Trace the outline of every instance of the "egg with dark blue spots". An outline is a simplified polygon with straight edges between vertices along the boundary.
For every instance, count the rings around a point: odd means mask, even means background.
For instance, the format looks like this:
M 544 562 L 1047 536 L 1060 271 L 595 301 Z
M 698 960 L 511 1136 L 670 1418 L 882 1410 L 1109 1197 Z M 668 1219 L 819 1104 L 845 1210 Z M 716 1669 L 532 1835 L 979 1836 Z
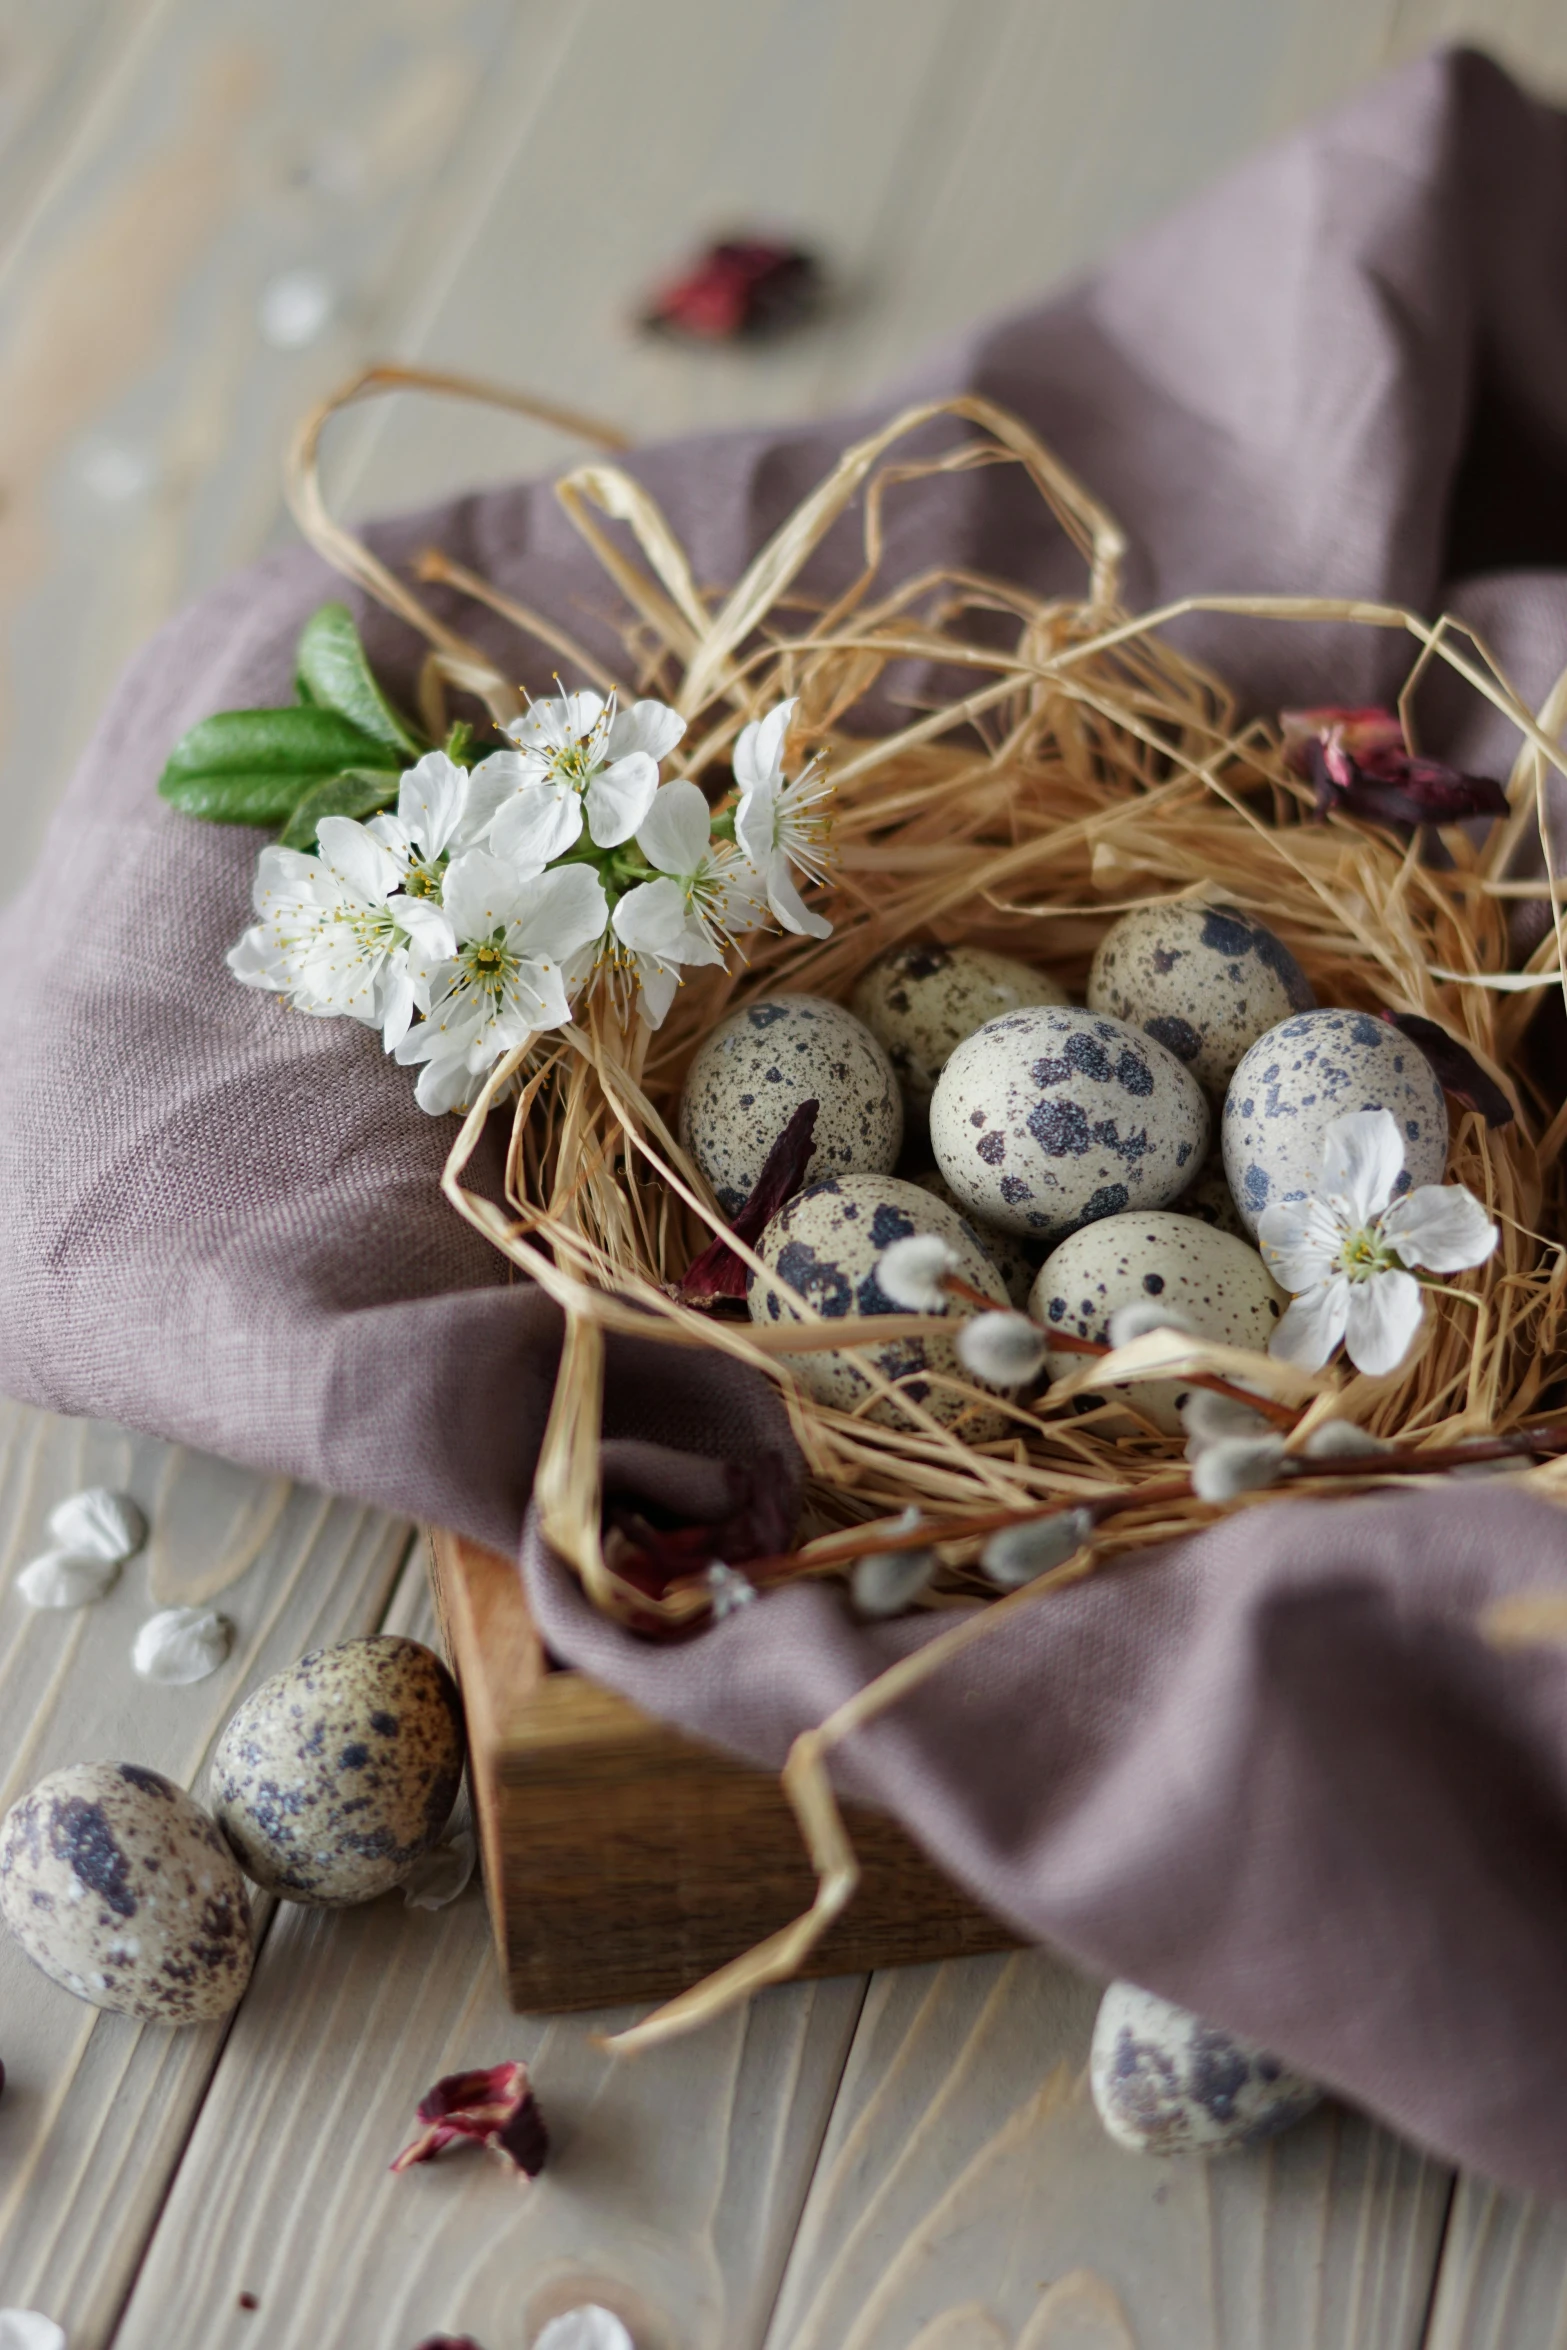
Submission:
M 1038 1268 L 1038 1254 L 1016 1236 L 979 1222 L 966 1212 L 938 1170 L 930 1169 L 911 1178 L 917 1187 L 943 1202 L 962 1217 L 1001 1277 L 1011 1303 L 1020 1310 L 1025 1310 Z
M 887 1048 L 911 1113 L 924 1113 L 942 1067 L 956 1045 L 991 1018 L 1026 1005 L 1069 1002 L 1066 992 L 1051 976 L 1009 956 L 977 949 L 914 942 L 892 950 L 866 972 L 853 990 L 852 1008 Z
M 1303 2119 L 1322 2100 L 1319 2086 L 1256 2043 L 1210 2023 L 1190 2011 L 1124 1981 L 1111 1984 L 1102 2000 L 1093 2033 L 1089 2066 L 1090 2093 L 1109 2137 L 1131 2152 L 1153 2155 L 1193 2153 L 1216 2156 L 1260 2145 Z
M 1180 1059 L 1215 1100 L 1221 1100 L 1237 1062 L 1255 1040 L 1286 1017 L 1314 1006 L 1313 990 L 1290 950 L 1256 917 L 1234 906 L 1183 901 L 1135 907 L 1120 917 L 1105 934 L 1093 959 L 1086 992 L 1089 1008 L 1119 1017 L 1160 1041 Z
M 135 1763 L 95 1762 L 55 1770 L 15 1804 L 0 1823 L 0 1915 L 30 1959 L 57 1983 L 91 2005 L 151 2022 L 180 2025 L 209 2021 L 232 2011 L 247 1985 L 252 1965 L 252 1916 L 244 1880 L 217 1826 L 184 1789 L 154 1770 Z
M 969 1225 L 955 1210 L 910 1182 L 886 1176 L 854 1174 L 832 1178 L 795 1196 L 765 1228 L 757 1253 L 777 1282 L 751 1275 L 747 1300 L 752 1320 L 765 1325 L 802 1318 L 783 1285 L 823 1317 L 888 1316 L 887 1341 L 863 1348 L 808 1352 L 784 1358 L 804 1389 L 821 1403 L 846 1411 L 860 1411 L 877 1423 L 907 1428 L 919 1425 L 912 1413 L 900 1409 L 896 1396 L 905 1396 L 942 1426 L 957 1426 L 975 1442 L 1004 1433 L 1005 1417 L 973 1402 L 973 1378 L 959 1366 L 953 1342 L 944 1336 L 899 1336 L 896 1324 L 903 1311 L 880 1289 L 877 1264 L 893 1242 L 916 1235 L 937 1236 L 953 1251 L 957 1274 L 1003 1309 L 1009 1304 L 1003 1281 Z M 942 1308 L 956 1321 L 974 1309 L 949 1299 Z M 896 1382 L 897 1395 L 878 1391 L 880 1381 Z
M 994 1018 L 955 1049 L 938 1080 L 930 1111 L 931 1144 L 941 1172 L 959 1201 L 978 1220 L 1050 1244 L 1082 1225 L 1131 1210 L 1166 1206 L 1185 1188 L 1205 1159 L 1211 1119 L 1201 1086 L 1177 1057 L 1154 1039 L 1113 1017 L 1070 1006 L 1039 1006 Z
M 423 1644 L 404 1637 L 378 1634 L 312 1652 L 253 1692 L 228 1723 L 213 1757 L 210 1794 L 214 1814 L 247 1877 L 284 1900 L 335 1908 L 370 1900 L 396 1886 L 443 1835 L 460 1789 L 465 1753 L 461 1701 L 454 1681 L 441 1660 Z
M 730 1217 L 737 1213 L 754 1187 L 770 1151 L 795 1111 L 809 1099 L 819 1103 L 808 1179 L 892 1169 L 903 1141 L 903 1107 L 897 1079 L 885 1048 L 855 1015 L 836 1002 L 803 994 L 781 994 L 748 1004 L 720 1021 L 693 1058 L 681 1102 L 680 1139 Z
M 1404 1146 L 1405 1164 L 1395 1192 L 1443 1181 L 1450 1135 L 1445 1099 L 1435 1073 L 1423 1054 L 1393 1025 L 1361 1011 L 1320 1008 L 1281 1022 L 1251 1047 L 1235 1071 L 1226 1097 L 1222 1126 L 1224 1168 L 1238 1213 L 1252 1236 L 1266 1207 L 1315 1194 L 1321 1186 L 1327 1129 L 1336 1118 L 1354 1112 L 1384 1108 L 1394 1116 Z

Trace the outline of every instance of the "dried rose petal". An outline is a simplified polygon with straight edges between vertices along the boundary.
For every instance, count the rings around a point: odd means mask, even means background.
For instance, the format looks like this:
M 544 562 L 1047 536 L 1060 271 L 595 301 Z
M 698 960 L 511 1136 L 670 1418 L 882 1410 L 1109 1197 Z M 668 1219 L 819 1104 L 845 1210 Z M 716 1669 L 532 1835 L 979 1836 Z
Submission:
M 420 2102 L 416 2118 L 427 2127 L 397 2157 L 390 2167 L 396 2173 L 436 2157 L 448 2145 L 464 2138 L 488 2146 L 519 2171 L 533 2178 L 543 2169 L 548 2150 L 547 2130 L 530 2085 L 527 2065 L 515 2059 L 492 2067 L 442 2077 Z
M 1497 1128 L 1512 1122 L 1515 1110 L 1505 1094 L 1467 1047 L 1434 1022 L 1422 1016 L 1384 1011 L 1381 1015 L 1411 1040 L 1429 1061 L 1444 1090 L 1482 1115 L 1488 1127 Z
M 754 1558 L 775 1556 L 787 1547 L 793 1521 L 793 1482 L 786 1456 L 769 1449 L 750 1462 L 729 1461 L 724 1464 L 725 1498 L 722 1515 L 702 1523 L 659 1522 L 670 1515 L 637 1498 L 606 1494 L 604 1556 L 613 1574 L 651 1598 L 660 1598 L 672 1582 L 699 1575 L 716 1561 L 732 1566 Z
M 658 290 L 640 320 L 644 328 L 707 342 L 721 342 L 762 336 L 802 322 L 820 302 L 823 284 L 821 268 L 809 250 L 761 238 L 734 238 L 708 246 L 686 273 Z
M 799 1105 L 769 1151 L 756 1184 L 731 1222 L 731 1233 L 753 1249 L 764 1228 L 802 1186 L 807 1164 L 814 1151 L 814 1133 L 820 1103 L 812 1098 Z M 680 1298 L 687 1303 L 705 1297 L 744 1297 L 748 1270 L 724 1235 L 717 1235 L 691 1263 L 680 1285 Z
M 1289 766 L 1312 779 L 1318 818 L 1334 810 L 1393 827 L 1443 825 L 1475 818 L 1504 816 L 1510 811 L 1506 793 L 1495 779 L 1471 775 L 1409 752 L 1396 714 L 1379 709 L 1324 709 L 1282 713 L 1281 727 Z

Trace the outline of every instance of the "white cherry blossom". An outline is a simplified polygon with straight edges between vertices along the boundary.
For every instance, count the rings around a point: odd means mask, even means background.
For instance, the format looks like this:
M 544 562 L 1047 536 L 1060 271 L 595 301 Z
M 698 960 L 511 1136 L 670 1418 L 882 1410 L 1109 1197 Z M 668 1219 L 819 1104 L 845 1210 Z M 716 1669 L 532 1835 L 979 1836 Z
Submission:
M 741 793 L 735 812 L 735 837 L 757 875 L 770 912 L 785 930 L 824 939 L 831 934 L 832 923 L 805 907 L 795 883 L 792 866 L 816 880 L 824 876 L 825 805 L 832 789 L 819 763 L 813 761 L 791 782 L 783 772 L 784 741 L 798 701 L 792 697 L 741 731 L 733 755 L 733 772 Z
M 470 772 L 439 749 L 429 752 L 401 776 L 397 809 L 370 818 L 364 829 L 391 854 L 400 869 L 400 887 L 407 895 L 438 903 L 448 858 L 480 843 L 502 800 L 514 786 L 499 754 L 479 763 Z
M 578 863 L 546 872 L 520 872 L 482 848 L 455 858 L 445 874 L 442 909 L 454 939 L 451 954 L 414 970 L 428 1005 L 426 1017 L 395 1049 L 403 1064 L 422 1064 L 415 1099 L 431 1115 L 455 1109 L 471 1100 L 498 1059 L 537 1032 L 567 1024 L 571 1015 L 564 971 L 585 944 L 602 936 L 609 910 L 598 874 Z
M 729 843 L 712 839 L 708 804 L 696 784 L 681 780 L 660 787 L 636 833 L 636 844 L 657 877 L 633 887 L 616 903 L 611 924 L 614 941 L 632 963 L 640 980 L 643 1008 L 651 1026 L 660 1025 L 674 999 L 681 966 L 722 964 L 733 924 L 753 921 L 757 911 L 742 858 Z
M 226 957 L 231 973 L 245 984 L 283 994 L 295 1008 L 317 1016 L 346 1016 L 380 1029 L 389 1051 L 405 1036 L 422 999 L 407 950 L 416 941 L 425 960 L 449 950 L 450 928 L 439 908 L 420 898 L 399 896 L 403 875 L 396 856 L 360 822 L 331 816 L 318 825 L 319 856 L 273 845 L 261 851 L 252 901 L 259 918 Z
M 590 690 L 537 700 L 505 729 L 515 747 L 484 762 L 487 788 L 507 788 L 489 828 L 489 842 L 497 855 L 538 869 L 573 848 L 586 824 L 591 841 L 602 849 L 619 845 L 633 837 L 649 811 L 659 784 L 659 761 L 675 747 L 685 732 L 685 721 L 659 700 L 643 699 L 624 709 Z
M 1299 1201 L 1275 1203 L 1263 1212 L 1258 1229 L 1259 1246 L 1270 1270 L 1293 1299 L 1272 1337 L 1270 1353 L 1311 1370 L 1324 1366 L 1342 1341 L 1355 1367 L 1372 1376 L 1390 1373 L 1402 1362 L 1421 1322 L 1424 1303 L 1412 1267 L 1441 1275 L 1479 1264 L 1493 1252 L 1499 1236 L 1480 1202 L 1463 1187 L 1428 1185 L 1394 1196 L 1404 1168 L 1404 1149 L 1396 1120 L 1386 1109 L 1353 1112 L 1333 1121 L 1327 1130 L 1319 1193 Z

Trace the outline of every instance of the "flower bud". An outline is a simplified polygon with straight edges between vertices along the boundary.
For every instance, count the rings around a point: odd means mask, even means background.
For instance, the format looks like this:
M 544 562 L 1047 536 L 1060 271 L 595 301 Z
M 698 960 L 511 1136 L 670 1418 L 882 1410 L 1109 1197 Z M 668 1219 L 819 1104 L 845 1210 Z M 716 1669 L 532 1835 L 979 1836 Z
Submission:
M 924 1593 L 939 1563 L 934 1549 L 921 1548 L 899 1551 L 882 1551 L 865 1554 L 854 1563 L 849 1586 L 852 1605 L 859 1616 L 871 1620 L 889 1618 L 902 1614 Z
M 1278 1481 L 1286 1466 L 1284 1438 L 1272 1433 L 1256 1436 L 1231 1436 L 1203 1446 L 1190 1471 L 1193 1492 L 1201 1499 L 1213 1503 L 1226 1502 L 1245 1492 L 1265 1488 Z
M 979 1380 L 999 1388 L 1017 1388 L 1037 1377 L 1043 1365 L 1048 1344 L 1044 1333 L 1023 1313 L 997 1311 L 978 1315 L 964 1324 L 957 1335 L 956 1350 L 962 1364 Z
M 1301 1451 L 1306 1459 L 1319 1460 L 1369 1457 L 1390 1452 L 1393 1448 L 1389 1443 L 1354 1423 L 1343 1419 L 1329 1419 L 1320 1424 L 1307 1438 Z
M 999 1530 L 988 1539 L 981 1553 L 980 1567 L 991 1582 L 1004 1589 L 1021 1587 L 1063 1563 L 1091 1537 L 1095 1519 L 1087 1508 L 1077 1507 L 1043 1517 L 1026 1520 Z
M 876 1260 L 875 1279 L 886 1297 L 896 1306 L 912 1312 L 942 1313 L 949 1302 L 942 1285 L 944 1277 L 958 1267 L 958 1257 L 948 1243 L 934 1235 L 915 1234 L 892 1242 Z
M 1117 1308 L 1109 1318 L 1108 1339 L 1112 1349 L 1127 1345 L 1137 1338 L 1161 1329 L 1168 1329 L 1188 1334 L 1195 1334 L 1189 1320 L 1174 1307 L 1163 1305 L 1152 1299 L 1138 1299 Z

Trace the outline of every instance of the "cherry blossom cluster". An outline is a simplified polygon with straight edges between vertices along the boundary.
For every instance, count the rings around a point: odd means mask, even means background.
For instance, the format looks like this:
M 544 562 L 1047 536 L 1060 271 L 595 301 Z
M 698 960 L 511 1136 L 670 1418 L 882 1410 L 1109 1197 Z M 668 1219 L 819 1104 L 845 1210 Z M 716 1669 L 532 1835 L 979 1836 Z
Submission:
M 736 794 L 716 815 L 694 781 L 659 776 L 686 726 L 663 702 L 644 698 L 629 707 L 586 690 L 535 701 L 506 730 L 509 745 L 469 766 L 433 749 L 402 775 L 395 814 L 320 819 L 315 854 L 275 844 L 261 851 L 254 888 L 255 921 L 227 957 L 233 976 L 313 1015 L 347 1017 L 379 1030 L 387 1053 L 419 1070 L 415 1099 L 431 1115 L 466 1107 L 501 1060 L 538 1033 L 566 1025 L 581 994 L 602 974 L 657 1028 L 668 1012 L 685 969 L 725 963 L 737 937 L 771 922 L 794 933 L 824 938 L 832 926 L 803 902 L 795 875 L 821 880 L 828 782 L 814 761 L 790 779 L 785 772 L 786 737 L 796 703 L 786 700 L 742 730 L 732 755 Z

